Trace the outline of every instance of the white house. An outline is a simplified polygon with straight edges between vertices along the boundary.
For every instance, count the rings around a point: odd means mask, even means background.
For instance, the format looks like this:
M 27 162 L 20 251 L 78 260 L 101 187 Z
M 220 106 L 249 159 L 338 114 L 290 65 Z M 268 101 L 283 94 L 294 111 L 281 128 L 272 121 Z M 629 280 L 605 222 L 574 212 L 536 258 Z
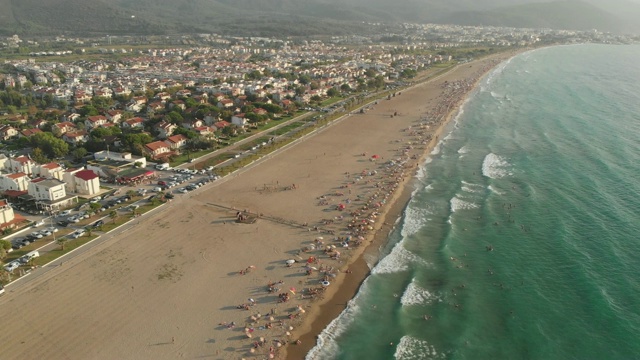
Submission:
M 25 174 L 29 175 L 33 173 L 33 169 L 36 164 L 33 160 L 26 156 L 20 156 L 15 158 L 9 158 L 5 163 L 5 169 L 11 172 L 21 172 Z
M 3 229 L 8 228 L 15 227 L 16 218 L 12 207 L 4 200 L 0 200 L 0 229 L 5 230 Z
M 244 112 L 239 114 L 236 114 L 232 116 L 231 121 L 232 124 L 237 125 L 237 126 L 242 128 L 246 125 L 248 121 L 246 120 Z
M 75 193 L 91 196 L 98 194 L 100 191 L 100 184 L 99 177 L 94 171 L 90 170 L 80 170 L 74 174 L 73 178 L 75 183 L 71 185 Z
M 53 163 L 43 164 L 42 165 L 38 164 L 35 166 L 33 171 L 34 175 L 45 178 L 54 178 L 59 180 L 63 179 L 64 170 L 59 164 L 51 162 Z
M 37 178 L 29 182 L 27 192 L 37 200 L 54 201 L 66 197 L 65 183 L 59 180 L 55 179 L 51 179 Z
M 44 209 L 49 210 L 67 206 L 71 204 L 78 197 L 67 197 L 65 186 L 65 182 L 55 179 L 50 179 L 38 178 L 31 181 L 28 186 L 28 194 L 34 197 L 37 206 Z
M 25 173 L 20 172 L 14 173 L 0 176 L 0 190 L 6 190 L 27 191 L 29 181 L 30 179 Z

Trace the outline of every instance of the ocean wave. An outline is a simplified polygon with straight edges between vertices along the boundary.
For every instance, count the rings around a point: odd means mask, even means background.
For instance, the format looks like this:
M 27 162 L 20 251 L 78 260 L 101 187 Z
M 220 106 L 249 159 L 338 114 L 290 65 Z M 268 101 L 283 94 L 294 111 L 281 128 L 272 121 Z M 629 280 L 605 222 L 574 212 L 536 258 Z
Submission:
M 371 271 L 372 274 L 385 274 L 401 272 L 409 270 L 409 264 L 420 264 L 424 266 L 430 266 L 430 264 L 418 256 L 403 247 L 404 239 L 395 245 L 390 253 L 379 261 L 379 262 Z
M 430 155 L 438 155 L 440 152 L 442 144 L 442 141 L 438 142 L 431 152 Z
M 484 187 L 484 185 L 471 183 L 467 182 L 463 180 L 463 181 L 460 182 L 462 183 L 461 190 L 462 190 L 469 193 L 478 193 L 483 191 Z
M 461 147 L 458 151 L 459 154 L 465 154 L 469 153 L 469 150 L 466 145 L 465 145 Z
M 334 358 L 339 354 L 339 347 L 337 338 L 345 332 L 350 324 L 354 322 L 362 310 L 358 304 L 360 297 L 366 296 L 368 287 L 366 279 L 356 296 L 348 302 L 346 308 L 318 335 L 316 345 L 306 355 L 305 360 L 316 360 Z
M 425 208 L 421 208 L 407 207 L 405 211 L 404 223 L 402 227 L 401 234 L 404 238 L 415 234 L 426 224 L 428 215 L 433 214 L 429 210 Z
M 501 178 L 510 175 L 508 168 L 510 165 L 506 160 L 506 159 L 493 153 L 489 153 L 484 159 L 482 165 L 482 172 L 484 176 L 494 179 Z
M 498 195 L 504 195 L 505 193 L 506 192 L 502 192 L 494 188 L 490 185 L 488 186 L 488 190 L 489 190 L 494 193 Z
M 438 300 L 438 297 L 427 290 L 419 286 L 415 282 L 414 278 L 409 285 L 405 290 L 401 298 L 401 304 L 404 306 L 421 305 L 425 305 L 430 303 L 435 300 Z
M 474 203 L 467 201 L 461 199 L 457 197 L 453 197 L 450 201 L 451 211 L 452 213 L 461 210 L 475 209 L 478 208 L 478 205 Z
M 420 340 L 405 334 L 400 340 L 397 346 L 393 357 L 398 360 L 409 360 L 440 359 L 445 358 L 444 354 L 439 354 L 436 349 L 425 340 Z

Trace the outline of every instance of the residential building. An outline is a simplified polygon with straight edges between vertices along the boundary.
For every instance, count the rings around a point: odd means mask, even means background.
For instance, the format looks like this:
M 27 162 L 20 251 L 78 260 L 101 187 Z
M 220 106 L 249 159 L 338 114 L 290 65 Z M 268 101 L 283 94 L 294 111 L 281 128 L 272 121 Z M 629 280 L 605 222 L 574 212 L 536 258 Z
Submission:
M 25 174 L 30 175 L 33 173 L 33 169 L 36 164 L 32 159 L 26 156 L 20 156 L 13 158 L 8 158 L 4 165 L 5 169 L 11 172 L 17 173 L 21 172 Z
M 30 179 L 26 174 L 22 172 L 14 173 L 4 175 L 0 175 L 0 190 L 8 190 L 25 191 L 27 190 Z
M 64 170 L 58 163 L 51 162 L 53 163 L 43 164 L 41 165 L 39 164 L 35 166 L 33 171 L 34 175 L 44 178 L 48 178 L 49 179 L 54 178 L 59 180 L 63 180 Z

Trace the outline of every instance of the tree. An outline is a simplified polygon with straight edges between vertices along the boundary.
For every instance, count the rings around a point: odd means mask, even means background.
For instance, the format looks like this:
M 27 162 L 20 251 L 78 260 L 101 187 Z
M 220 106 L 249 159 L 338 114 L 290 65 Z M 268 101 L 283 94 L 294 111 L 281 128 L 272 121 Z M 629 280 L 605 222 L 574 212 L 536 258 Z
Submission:
M 329 88 L 331 89 L 327 90 L 327 96 L 332 97 L 340 96 L 338 95 L 340 94 L 338 90 L 334 88 Z
M 83 147 L 77 147 L 72 153 L 74 157 L 75 160 L 78 161 L 82 160 L 87 154 L 89 152 Z
M 6 257 L 7 253 L 8 250 L 12 248 L 11 242 L 10 242 L 6 240 L 0 240 L 0 259 L 4 259 Z
M 179 127 L 174 131 L 174 135 L 176 135 L 181 134 L 185 136 L 189 139 L 193 139 L 197 137 L 198 137 L 198 133 L 190 129 L 188 129 L 183 127 Z
M 69 151 L 69 145 L 61 139 L 55 138 L 52 133 L 36 133 L 30 137 L 30 142 L 34 148 L 41 148 L 45 155 L 50 158 L 61 158 L 67 155 Z
M 38 148 L 34 148 L 31 154 L 31 158 L 37 163 L 44 164 L 49 162 L 49 160 L 44 153 L 42 149 Z
M 178 112 L 175 109 L 170 112 L 169 111 L 168 116 L 170 120 L 170 122 L 177 125 L 182 124 L 183 120 L 184 120 L 182 115 Z
M 62 251 L 64 251 L 64 248 L 67 241 L 67 238 L 63 236 L 56 239 L 57 244 L 60 245 Z
M 92 116 L 99 115 L 99 112 L 94 106 L 90 105 L 84 105 L 79 111 L 80 115 L 85 116 Z
M 109 216 L 113 221 L 114 224 L 117 217 L 117 214 L 116 210 L 111 210 L 109 214 Z

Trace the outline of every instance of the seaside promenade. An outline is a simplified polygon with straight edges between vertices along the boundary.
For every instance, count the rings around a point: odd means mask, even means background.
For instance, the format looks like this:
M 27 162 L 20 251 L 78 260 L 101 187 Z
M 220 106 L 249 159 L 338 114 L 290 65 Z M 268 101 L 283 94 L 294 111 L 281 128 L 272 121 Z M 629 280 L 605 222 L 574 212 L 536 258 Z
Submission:
M 225 359 L 301 358 L 315 342 L 314 337 L 346 304 L 339 296 L 351 296 L 368 271 L 361 257 L 364 252 L 375 252 L 376 245 L 385 240 L 390 226 L 408 200 L 411 180 L 418 165 L 437 142 L 447 120 L 481 76 L 492 66 L 514 54 L 503 54 L 457 67 L 438 79 L 401 92 L 389 100 L 382 100 L 365 114 L 352 115 L 222 181 L 169 203 L 166 208 L 111 239 L 108 247 L 100 247 L 55 276 L 5 294 L 0 301 L 7 322 L 13 330 L 1 333 L 6 358 L 174 359 L 178 357 Z M 254 223 L 235 222 L 244 213 L 258 218 Z

